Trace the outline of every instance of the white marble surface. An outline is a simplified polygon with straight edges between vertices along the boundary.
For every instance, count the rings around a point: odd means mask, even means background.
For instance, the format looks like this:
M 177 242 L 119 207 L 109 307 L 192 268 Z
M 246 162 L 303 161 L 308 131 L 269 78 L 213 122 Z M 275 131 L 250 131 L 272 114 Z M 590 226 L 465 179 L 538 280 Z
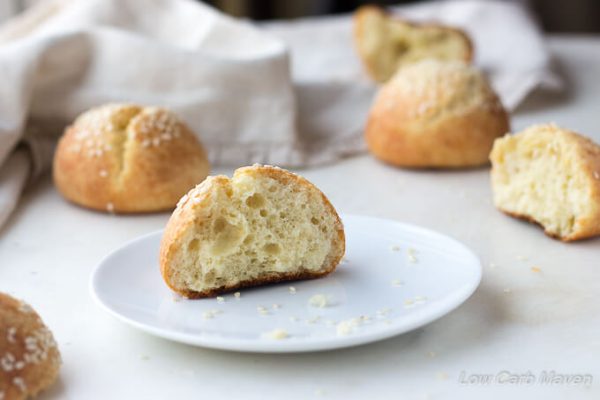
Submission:
M 207 350 L 177 344 L 141 333 L 113 319 L 92 302 L 87 289 L 91 270 L 104 255 L 127 240 L 162 227 L 169 215 L 114 217 L 91 212 L 67 204 L 57 195 L 48 176 L 29 189 L 18 211 L 0 233 L 0 289 L 30 301 L 54 331 L 64 359 L 59 383 L 41 399 L 93 399 L 226 398 L 247 399 L 278 398 L 292 399 L 327 398 L 477 399 L 532 398 L 560 399 L 600 398 L 600 245 L 600 239 L 564 245 L 543 235 L 537 227 L 506 217 L 492 207 L 487 169 L 455 172 L 406 171 L 385 166 L 364 155 L 334 165 L 300 172 L 322 189 L 341 212 L 387 217 L 432 228 L 463 241 L 478 253 L 484 264 L 483 282 L 475 295 L 456 311 L 423 329 L 375 344 L 332 352 L 291 355 L 257 355 Z M 537 93 L 514 115 L 513 125 L 517 130 L 533 122 L 554 121 L 600 140 L 600 37 L 554 38 L 549 42 L 557 58 L 557 66 L 571 87 L 567 94 Z M 592 385 L 500 384 L 462 385 L 461 374 L 528 373 L 537 376 L 550 370 L 565 374 L 592 374 Z

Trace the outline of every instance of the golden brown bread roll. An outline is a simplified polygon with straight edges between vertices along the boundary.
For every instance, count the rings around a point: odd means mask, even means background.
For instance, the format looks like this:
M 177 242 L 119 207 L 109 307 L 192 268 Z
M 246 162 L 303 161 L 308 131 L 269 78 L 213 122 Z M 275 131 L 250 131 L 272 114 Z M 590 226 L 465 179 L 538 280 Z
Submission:
M 390 16 L 387 12 L 376 6 L 368 5 L 359 8 L 354 15 L 354 40 L 356 49 L 366 70 L 373 79 L 379 82 L 387 82 L 400 67 L 426 59 L 435 59 L 448 61 L 457 60 L 469 63 L 473 58 L 473 46 L 468 36 L 464 31 L 452 27 L 434 24 L 417 24 Z
M 161 108 L 122 104 L 110 104 L 89 110 L 77 118 L 73 125 L 69 126 L 60 140 L 54 159 L 54 180 L 58 189 L 66 199 L 82 206 L 98 210 L 129 213 L 160 211 L 174 208 L 179 198 L 195 185 L 206 177 L 209 171 L 209 166 L 204 149 L 192 131 L 171 112 Z
M 425 60 L 402 68 L 379 91 L 369 113 L 365 136 L 369 150 L 378 158 L 388 163 L 405 167 L 455 168 L 476 166 L 486 164 L 494 139 L 509 131 L 509 119 L 499 99 L 483 75 L 475 69 L 461 62 L 444 62 L 433 60 Z
M 208 178 L 182 198 L 168 223 L 161 242 L 160 259 L 161 273 L 167 285 L 177 292 L 189 298 L 207 297 L 245 287 L 283 281 L 321 277 L 331 273 L 340 261 L 345 251 L 345 239 L 343 226 L 334 208 L 322 192 L 307 180 L 280 168 L 256 165 L 236 170 L 233 177 L 217 176 Z
M 57 378 L 61 362 L 60 354 L 52 334 L 35 311 L 27 304 L 4 293 L 0 293 L 0 400 L 21 400 L 34 396 L 51 385 Z
M 507 135 L 496 140 L 490 157 L 492 164 L 491 179 L 495 206 L 507 214 L 537 223 L 543 227 L 547 235 L 566 241 L 572 241 L 600 235 L 600 147 L 589 139 L 576 133 L 559 127 L 553 124 L 532 126 L 515 135 Z

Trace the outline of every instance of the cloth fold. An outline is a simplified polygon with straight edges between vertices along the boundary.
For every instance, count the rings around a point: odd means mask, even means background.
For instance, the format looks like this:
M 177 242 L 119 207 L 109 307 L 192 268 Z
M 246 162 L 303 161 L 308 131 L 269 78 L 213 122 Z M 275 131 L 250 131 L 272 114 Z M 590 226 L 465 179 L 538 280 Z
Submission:
M 82 111 L 106 102 L 130 102 L 166 106 L 178 112 L 200 137 L 213 164 L 236 166 L 257 162 L 292 167 L 303 167 L 327 163 L 364 151 L 362 131 L 370 103 L 377 88 L 366 76 L 353 49 L 350 15 L 255 25 L 228 17 L 201 3 L 187 0 L 46 0 L 0 27 L 0 70 L 4 79 L 0 91 L 0 206 L 0 226 L 17 202 L 29 170 L 39 173 L 49 168 L 54 143 L 66 125 Z M 545 48 L 542 35 L 527 12 L 516 4 L 494 1 L 459 0 L 394 8 L 399 14 L 418 20 L 436 20 L 464 27 L 475 41 L 476 64 L 487 72 L 505 104 L 512 110 L 532 90 L 539 86 L 559 88 L 560 82 L 550 69 L 550 57 Z M 16 151 L 20 143 L 29 146 L 30 152 Z M 31 161 L 27 167 L 16 168 L 28 157 Z

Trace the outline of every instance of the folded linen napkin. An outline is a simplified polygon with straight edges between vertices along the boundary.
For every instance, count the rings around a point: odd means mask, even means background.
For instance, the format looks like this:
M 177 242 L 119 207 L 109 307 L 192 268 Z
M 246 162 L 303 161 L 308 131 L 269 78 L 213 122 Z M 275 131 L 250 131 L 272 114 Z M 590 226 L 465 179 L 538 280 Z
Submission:
M 362 128 L 376 87 L 365 75 L 352 48 L 351 19 L 347 16 L 265 24 L 258 27 L 226 16 L 201 3 L 185 0 L 44 0 L 24 14 L 0 26 L 0 70 L 4 79 L 0 93 L 0 227 L 16 204 L 30 168 L 34 175 L 48 169 L 54 143 L 64 127 L 79 113 L 93 106 L 111 101 L 161 105 L 174 109 L 199 134 L 213 164 L 237 166 L 257 162 L 299 167 L 329 162 L 363 151 Z M 513 109 L 536 85 L 558 86 L 560 82 L 552 74 L 541 34 L 525 10 L 512 3 L 461 0 L 397 8 L 403 15 L 420 20 L 438 20 L 463 27 L 473 36 L 476 48 L 476 63 L 487 71 L 506 105 Z M 16 150 L 22 143 L 30 151 Z

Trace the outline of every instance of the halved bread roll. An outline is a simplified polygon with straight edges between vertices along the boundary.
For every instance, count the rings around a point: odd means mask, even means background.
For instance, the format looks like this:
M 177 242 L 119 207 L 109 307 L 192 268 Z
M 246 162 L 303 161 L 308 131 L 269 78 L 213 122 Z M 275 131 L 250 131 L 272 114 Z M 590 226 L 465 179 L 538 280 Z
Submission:
M 496 140 L 490 157 L 492 164 L 491 177 L 495 207 L 510 215 L 538 223 L 544 228 L 547 235 L 566 241 L 571 241 L 600 235 L 600 147 L 587 138 L 552 124 L 533 126 L 515 135 L 507 135 Z
M 359 8 L 354 15 L 354 40 L 357 51 L 369 75 L 378 82 L 386 82 L 402 66 L 429 58 L 447 61 L 456 60 L 470 62 L 473 57 L 473 46 L 467 34 L 461 30 L 447 26 L 432 24 L 417 24 L 392 17 L 380 7 L 369 5 Z
M 161 243 L 160 258 L 161 273 L 167 285 L 180 294 L 189 298 L 208 297 L 240 288 L 290 280 L 322 277 L 332 272 L 340 261 L 345 251 L 345 237 L 342 223 L 334 208 L 322 192 L 306 179 L 276 167 L 256 165 L 237 169 L 231 179 L 225 176 L 216 176 L 208 178 L 182 198 L 168 223 Z

